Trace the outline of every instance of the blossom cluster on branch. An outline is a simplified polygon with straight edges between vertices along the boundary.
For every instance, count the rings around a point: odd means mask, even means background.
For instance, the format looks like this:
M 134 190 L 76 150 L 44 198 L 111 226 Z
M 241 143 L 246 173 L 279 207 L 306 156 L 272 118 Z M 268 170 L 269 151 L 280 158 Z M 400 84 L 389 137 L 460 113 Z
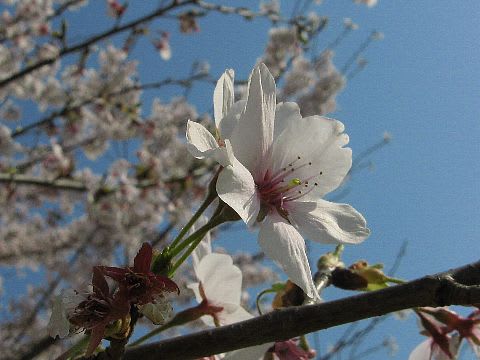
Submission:
M 70 18 L 101 6 L 85 0 L 3 0 L 0 21 L 0 203 L 0 259 L 2 267 L 31 274 L 37 270 L 46 280 L 2 304 L 0 351 L 7 358 L 122 358 L 156 335 L 168 338 L 192 328 L 215 328 L 255 320 L 259 314 L 318 304 L 327 286 L 356 291 L 376 291 L 404 281 L 385 274 L 382 267 L 360 260 L 348 267 L 339 259 L 344 246 L 362 243 L 371 234 L 364 216 L 350 205 L 326 199 L 335 189 L 345 189 L 354 172 L 366 167 L 365 159 L 392 139 L 389 134 L 353 159 L 344 123 L 325 116 L 336 110 L 338 93 L 366 66 L 365 50 L 383 34 L 372 30 L 340 67 L 336 65 L 335 53 L 344 39 L 359 28 L 351 19 L 345 19 L 336 38 L 319 49 L 316 41 L 328 26 L 328 17 L 321 15 L 321 1 L 302 1 L 290 6 L 276 1 L 261 1 L 256 9 L 199 0 L 158 1 L 139 16 L 136 2 L 105 0 L 102 4 L 106 18 L 104 26 L 80 37 L 69 25 Z M 250 76 L 234 80 L 235 71 L 227 68 L 217 81 L 206 62 L 195 61 L 185 76 L 170 76 L 142 81 L 142 62 L 135 58 L 135 46 L 146 43 L 161 62 L 174 59 L 179 47 L 177 34 L 186 44 L 204 29 L 203 19 L 215 14 L 268 24 L 263 54 L 254 54 Z M 478 310 L 464 318 L 449 309 L 415 308 L 428 340 L 414 350 L 410 359 L 456 358 L 460 344 L 467 341 L 478 355 Z M 281 336 L 216 353 L 205 351 L 213 359 L 311 359 L 317 355 L 304 332 L 285 338 Z M 232 227 L 258 230 L 258 253 L 239 252 L 229 255 L 227 250 L 211 244 L 213 238 Z M 189 92 L 199 86 L 212 87 L 213 107 L 211 114 L 194 105 Z M 306 240 L 338 247 L 320 258 L 312 269 Z M 161 91 L 171 86 L 177 95 L 167 99 Z M 378 1 L 353 1 L 372 8 Z M 147 91 L 163 96 L 148 102 Z

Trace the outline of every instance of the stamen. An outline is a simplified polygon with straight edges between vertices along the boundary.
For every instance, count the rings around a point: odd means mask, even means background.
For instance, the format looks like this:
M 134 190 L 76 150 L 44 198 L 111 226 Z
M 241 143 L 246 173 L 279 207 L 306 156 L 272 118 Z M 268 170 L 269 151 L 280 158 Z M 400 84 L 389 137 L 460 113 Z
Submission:
M 323 174 L 323 171 L 317 172 L 308 177 L 308 171 L 303 170 L 300 172 L 301 169 L 307 166 L 312 166 L 312 161 L 304 162 L 301 156 L 296 156 L 296 159 L 291 162 L 286 166 L 272 173 L 270 170 L 266 172 L 262 182 L 256 185 L 262 199 L 262 203 L 276 210 L 280 214 L 285 209 L 284 204 L 289 201 L 300 199 L 312 191 L 319 182 L 310 182 L 314 179 Z M 302 176 L 292 176 L 296 173 Z M 303 162 L 297 164 L 298 160 Z

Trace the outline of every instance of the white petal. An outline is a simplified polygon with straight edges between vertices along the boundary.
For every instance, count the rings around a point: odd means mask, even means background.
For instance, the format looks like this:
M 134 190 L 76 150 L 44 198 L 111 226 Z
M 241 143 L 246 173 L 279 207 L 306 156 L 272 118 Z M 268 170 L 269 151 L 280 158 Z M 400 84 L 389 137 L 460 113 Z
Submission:
M 232 259 L 229 255 L 213 253 L 207 255 L 201 260 L 197 269 L 196 274 L 202 285 L 207 299 L 214 304 L 230 303 L 240 305 L 242 276 L 240 269 L 234 265 Z
M 218 126 L 219 131 L 222 139 L 230 139 L 232 135 L 233 131 L 240 119 L 243 112 L 244 112 L 246 104 L 246 100 L 241 100 L 236 102 L 235 102 L 228 112 L 224 117 Z
M 164 324 L 170 320 L 173 316 L 173 309 L 169 301 L 162 297 L 156 298 L 156 303 L 149 303 L 145 305 L 139 307 L 139 311 L 149 319 L 152 323 L 156 325 L 160 325 Z
M 202 258 L 211 253 L 212 253 L 210 232 L 208 232 L 200 243 L 195 249 L 192 254 L 192 261 L 194 269 L 195 272 L 200 262 Z
M 323 117 L 313 116 L 290 122 L 284 130 L 275 140 L 273 148 L 273 172 L 277 171 L 292 164 L 294 169 L 290 176 L 285 177 L 286 181 L 296 178 L 303 180 L 309 180 L 310 185 L 317 184 L 307 198 L 320 198 L 337 188 L 341 183 L 351 167 L 352 160 L 351 149 L 342 147 L 348 143 L 348 136 L 343 133 L 344 127 L 341 122 Z
M 237 350 L 226 354 L 224 360 L 259 360 L 263 359 L 264 355 L 268 350 L 270 348 L 275 344 L 273 343 L 267 343 L 265 344 L 259 345 L 242 349 Z
M 186 138 L 187 136 L 187 149 L 196 159 L 210 158 L 214 159 L 223 166 L 227 166 L 231 164 L 231 159 L 233 156 L 231 145 L 230 143 L 225 142 L 226 146 L 224 147 L 220 147 L 211 133 L 202 125 L 188 120 Z
M 216 327 L 216 325 L 214 321 L 212 316 L 210 315 L 205 315 L 200 318 L 204 323 L 206 325 L 210 327 Z
M 217 129 L 220 128 L 220 122 L 226 115 L 229 111 L 234 102 L 234 85 L 233 87 L 234 71 L 231 69 L 227 69 L 217 82 L 214 92 L 213 100 L 214 106 L 214 116 Z
M 186 135 L 188 143 L 188 149 L 191 154 L 195 157 L 200 159 L 205 157 L 204 153 L 211 150 L 219 147 L 213 135 L 202 125 L 198 123 L 188 120 L 187 125 L 187 130 Z
M 274 137 L 275 140 L 281 133 L 289 124 L 293 123 L 302 119 L 299 107 L 296 103 L 292 102 L 281 103 L 277 104 L 275 114 Z
M 190 283 L 185 286 L 193 291 L 197 302 L 200 303 L 203 301 L 202 297 L 200 293 L 199 287 L 200 283 L 198 282 L 194 283 Z
M 454 360 L 457 359 L 457 358 L 459 351 L 460 346 L 463 339 L 457 334 L 455 334 L 449 338 L 449 350 L 452 355 Z M 433 358 L 436 360 L 452 360 L 448 355 L 441 350 L 439 346 L 434 346 L 433 351 Z
M 246 320 L 253 318 L 253 316 L 241 306 L 237 304 L 221 304 L 225 308 L 219 315 L 221 325 L 227 325 Z
M 260 176 L 263 169 L 262 165 L 269 160 L 269 156 L 273 140 L 274 124 L 276 101 L 276 90 L 274 80 L 268 69 L 263 63 L 254 68 L 249 78 L 247 103 L 243 114 L 232 134 L 231 140 L 235 156 L 240 162 L 256 176 Z
M 277 263 L 286 273 L 292 282 L 301 287 L 306 294 L 311 298 L 319 300 L 320 298 L 315 288 L 305 250 L 305 243 L 303 239 L 296 229 L 282 218 L 275 212 L 267 216 L 261 226 L 258 238 L 259 243 L 266 255 Z
M 246 224 L 253 224 L 257 217 L 260 207 L 260 202 L 252 175 L 237 159 L 233 159 L 232 165 L 224 168 L 219 175 L 216 186 L 217 192 L 220 198 L 227 204 L 236 211 Z
M 54 338 L 57 336 L 60 338 L 64 338 L 69 335 L 70 323 L 67 318 L 66 310 L 63 301 L 63 294 L 55 296 L 51 317 L 47 326 L 48 332 L 51 337 Z
M 292 222 L 306 238 L 323 243 L 345 243 L 356 244 L 361 242 L 369 236 L 370 231 L 366 226 L 366 222 L 363 216 L 351 206 L 346 204 L 336 204 L 320 199 L 315 202 L 308 202 L 294 201 L 288 204 L 289 217 Z
M 408 359 L 409 360 L 431 360 L 431 353 L 432 343 L 431 339 L 428 339 L 418 345 L 411 353 Z

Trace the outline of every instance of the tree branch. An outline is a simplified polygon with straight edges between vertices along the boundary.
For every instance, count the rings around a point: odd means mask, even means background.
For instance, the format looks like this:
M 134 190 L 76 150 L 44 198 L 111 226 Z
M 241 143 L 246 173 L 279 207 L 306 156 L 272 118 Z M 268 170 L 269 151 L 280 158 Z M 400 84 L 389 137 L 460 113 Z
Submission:
M 27 185 L 32 185 L 55 189 L 58 190 L 65 190 L 83 192 L 87 191 L 88 189 L 83 183 L 77 180 L 67 179 L 48 180 L 43 178 L 34 177 L 21 174 L 12 174 L 0 173 L 0 183 L 11 183 Z
M 44 66 L 52 64 L 60 58 L 67 55 L 80 51 L 102 40 L 135 27 L 141 24 L 152 20 L 175 8 L 177 8 L 194 3 L 196 0 L 186 0 L 182 1 L 174 0 L 167 6 L 156 10 L 144 16 L 127 23 L 121 26 L 115 26 L 105 32 L 95 35 L 80 43 L 65 48 L 59 52 L 58 56 L 42 60 L 27 66 L 15 73 L 1 80 L 0 81 L 0 88 L 4 87 L 14 81 L 21 78 L 30 73 Z
M 67 103 L 63 108 L 59 109 L 40 119 L 22 127 L 17 128 L 12 134 L 12 138 L 20 136 L 31 130 L 51 123 L 58 117 L 64 116 L 72 111 L 76 111 L 87 105 L 94 103 L 99 97 L 110 98 L 120 95 L 128 94 L 130 92 L 144 90 L 158 89 L 164 86 L 180 86 L 186 88 L 188 88 L 192 86 L 194 82 L 203 81 L 214 84 L 216 82 L 206 74 L 198 74 L 188 78 L 182 79 L 177 79 L 169 78 L 159 81 L 141 84 L 137 84 L 123 88 L 123 89 L 106 94 L 99 93 L 76 104 L 72 105 Z
M 272 312 L 243 322 L 136 347 L 127 350 L 124 359 L 128 360 L 139 359 L 145 360 L 154 359 L 193 359 L 269 342 L 289 339 L 304 334 L 405 309 L 425 306 L 472 305 L 480 302 L 480 261 L 466 266 L 435 275 L 421 278 L 405 284 L 325 303 L 288 308 Z

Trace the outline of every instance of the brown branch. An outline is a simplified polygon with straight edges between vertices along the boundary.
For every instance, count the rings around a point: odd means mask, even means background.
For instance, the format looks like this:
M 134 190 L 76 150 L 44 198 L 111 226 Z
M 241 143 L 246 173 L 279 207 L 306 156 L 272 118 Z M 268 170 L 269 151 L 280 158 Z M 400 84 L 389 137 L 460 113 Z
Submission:
M 284 340 L 308 333 L 405 309 L 427 306 L 472 305 L 480 302 L 480 262 L 432 276 L 427 276 L 405 284 L 325 303 L 288 308 L 276 311 L 242 322 L 226 326 L 136 347 L 127 350 L 124 359 L 128 360 L 139 359 L 145 360 L 154 359 L 193 359 L 275 341 Z
M 58 56 L 42 60 L 30 65 L 26 66 L 21 70 L 1 80 L 0 81 L 0 88 L 4 87 L 14 81 L 23 77 L 28 74 L 44 66 L 52 64 L 60 58 L 65 56 L 82 50 L 89 47 L 98 42 L 117 34 L 133 28 L 150 21 L 160 16 L 173 9 L 194 3 L 196 0 L 186 0 L 182 1 L 174 0 L 167 6 L 156 10 L 144 16 L 127 23 L 121 26 L 115 26 L 104 32 L 93 36 L 82 42 L 63 49 L 59 52 Z
M 64 107 L 47 115 L 40 119 L 22 127 L 17 128 L 11 135 L 14 138 L 22 135 L 35 128 L 50 124 L 57 118 L 67 115 L 69 112 L 73 112 L 79 110 L 84 106 L 91 104 L 101 97 L 109 99 L 119 95 L 124 95 L 134 91 L 158 89 L 165 86 L 178 86 L 188 88 L 192 86 L 194 82 L 203 81 L 214 84 L 214 80 L 205 74 L 198 74 L 191 77 L 183 79 L 178 79 L 168 78 L 159 81 L 141 84 L 137 84 L 123 88 L 123 89 L 106 94 L 103 94 L 101 90 L 97 95 L 86 99 L 77 104 L 73 105 L 66 103 Z
M 0 183 L 12 183 L 26 185 L 32 185 L 55 189 L 58 190 L 65 190 L 83 192 L 87 191 L 89 189 L 81 182 L 76 180 L 68 179 L 63 179 L 51 180 L 19 174 L 15 175 L 11 174 L 0 173 Z

